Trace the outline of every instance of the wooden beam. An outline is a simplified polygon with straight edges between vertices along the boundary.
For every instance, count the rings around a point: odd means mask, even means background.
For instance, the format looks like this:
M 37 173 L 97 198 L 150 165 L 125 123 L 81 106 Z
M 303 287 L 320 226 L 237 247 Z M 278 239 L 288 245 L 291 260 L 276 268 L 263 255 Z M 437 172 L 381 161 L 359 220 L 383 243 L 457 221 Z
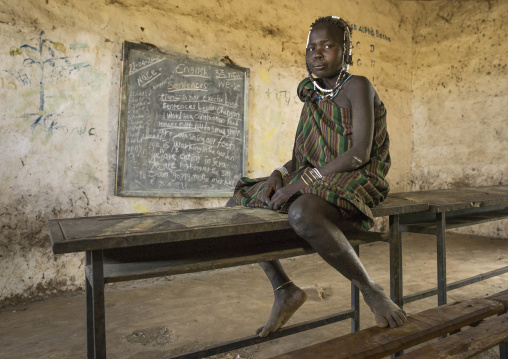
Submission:
M 474 299 L 433 308 L 408 317 L 408 321 L 404 326 L 392 329 L 373 327 L 317 344 L 298 350 L 274 357 L 272 359 L 305 359 L 309 358 L 330 359 L 348 358 L 353 359 L 368 359 L 383 358 L 397 352 L 428 341 L 471 324 L 477 323 L 485 318 L 498 314 L 504 310 L 504 306 L 498 302 L 486 299 Z
M 463 359 L 470 358 L 502 343 L 508 340 L 508 313 L 503 315 L 488 319 L 473 328 L 468 328 L 458 333 L 403 355 L 401 358 L 406 359 L 432 359 L 436 358 L 459 359 Z

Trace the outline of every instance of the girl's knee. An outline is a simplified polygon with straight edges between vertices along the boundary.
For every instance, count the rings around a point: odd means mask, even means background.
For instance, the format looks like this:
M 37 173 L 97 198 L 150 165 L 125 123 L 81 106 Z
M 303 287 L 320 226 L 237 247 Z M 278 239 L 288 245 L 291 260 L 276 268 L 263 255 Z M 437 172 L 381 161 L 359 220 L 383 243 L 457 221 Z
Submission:
M 319 211 L 314 210 L 314 205 L 308 200 L 304 200 L 304 197 L 302 196 L 290 206 L 288 213 L 288 220 L 290 224 L 297 234 L 303 237 L 307 237 L 318 227 L 319 223 Z

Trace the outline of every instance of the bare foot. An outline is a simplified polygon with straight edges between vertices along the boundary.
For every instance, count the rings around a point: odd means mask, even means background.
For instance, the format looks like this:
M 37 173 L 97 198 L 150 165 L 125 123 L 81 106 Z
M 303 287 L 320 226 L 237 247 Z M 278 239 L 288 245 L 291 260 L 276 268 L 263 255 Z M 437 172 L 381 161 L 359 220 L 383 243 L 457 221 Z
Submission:
M 307 297 L 306 293 L 298 287 L 292 283 L 289 284 L 274 292 L 274 303 L 268 320 L 264 327 L 257 329 L 256 332 L 260 337 L 265 337 L 270 333 L 275 331 L 284 325 L 296 311 L 305 301 Z
M 406 321 L 406 313 L 395 304 L 386 294 L 381 286 L 376 284 L 371 288 L 367 288 L 362 291 L 365 301 L 375 315 L 376 324 L 382 328 L 390 326 L 392 328 L 402 326 Z

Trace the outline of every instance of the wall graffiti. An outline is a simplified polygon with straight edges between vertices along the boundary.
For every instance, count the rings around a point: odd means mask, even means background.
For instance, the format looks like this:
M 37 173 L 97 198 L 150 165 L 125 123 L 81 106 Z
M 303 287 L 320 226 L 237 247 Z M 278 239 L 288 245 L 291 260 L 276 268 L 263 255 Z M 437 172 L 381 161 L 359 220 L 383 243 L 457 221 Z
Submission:
M 354 54 L 355 60 L 354 65 L 359 68 L 359 71 L 364 75 L 369 78 L 373 86 L 377 88 L 376 63 L 376 46 L 385 47 L 386 42 L 391 43 L 392 39 L 391 37 L 374 28 L 362 25 L 352 24 L 353 31 L 357 31 L 361 33 L 362 40 L 356 41 L 354 44 Z M 378 46 L 372 43 L 375 38 L 386 41 L 377 42 Z
M 65 46 L 60 42 L 53 41 L 45 36 L 45 32 L 42 30 L 37 38 L 32 38 L 29 43 L 21 45 L 19 48 L 11 47 L 10 52 L 11 56 L 26 55 L 22 63 L 22 67 L 33 70 L 25 72 L 18 70 L 4 70 L 8 73 L 18 82 L 25 86 L 29 86 L 33 83 L 38 83 L 38 89 L 33 96 L 38 96 L 34 103 L 38 103 L 38 108 L 33 112 L 24 113 L 22 117 L 31 121 L 32 132 L 37 128 L 41 128 L 49 132 L 61 128 L 67 129 L 59 124 L 57 120 L 61 113 L 55 112 L 49 110 L 46 102 L 46 91 L 49 81 L 57 81 L 65 78 L 69 76 L 73 73 L 90 66 L 88 61 L 79 62 L 79 55 L 73 56 L 65 56 Z M 2 87 L 10 86 L 17 88 L 16 81 L 11 81 L 7 82 L 2 79 Z

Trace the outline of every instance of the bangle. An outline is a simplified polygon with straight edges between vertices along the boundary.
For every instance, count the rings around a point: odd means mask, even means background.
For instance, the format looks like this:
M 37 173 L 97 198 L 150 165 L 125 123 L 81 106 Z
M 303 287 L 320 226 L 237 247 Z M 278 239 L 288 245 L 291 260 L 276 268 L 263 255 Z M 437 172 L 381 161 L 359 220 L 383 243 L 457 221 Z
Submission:
M 302 173 L 301 177 L 305 184 L 308 186 L 312 185 L 314 182 L 322 178 L 323 177 L 317 168 L 314 168 L 307 173 Z
M 289 175 L 289 173 L 285 167 L 283 166 L 279 166 L 275 168 L 280 171 L 283 176 L 283 179 L 284 177 Z
M 312 185 L 314 183 L 314 179 L 310 176 L 309 175 L 308 173 L 302 173 L 302 178 L 307 185 L 308 186 Z
M 281 176 L 283 180 L 285 176 L 283 172 L 283 171 L 278 168 L 277 168 L 273 171 L 278 171 L 281 175 Z
M 303 173 L 301 177 L 301 178 L 308 187 L 309 185 L 309 183 L 305 180 L 304 175 Z
M 323 176 L 322 175 L 317 168 L 313 168 L 310 172 L 312 175 L 318 177 L 315 179 L 321 179 Z

